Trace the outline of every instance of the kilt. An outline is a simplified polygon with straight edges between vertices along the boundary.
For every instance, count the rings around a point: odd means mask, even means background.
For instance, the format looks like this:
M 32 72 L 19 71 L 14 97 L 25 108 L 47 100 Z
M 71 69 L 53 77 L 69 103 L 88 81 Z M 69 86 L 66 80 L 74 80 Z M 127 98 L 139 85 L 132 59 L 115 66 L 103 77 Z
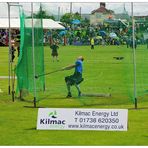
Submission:
M 54 56 L 58 56 L 58 52 L 52 52 L 51 55 Z
M 75 74 L 65 77 L 65 81 L 67 84 L 67 81 L 70 85 L 79 84 L 85 79 L 82 78 L 82 74 L 78 72 L 73 73 Z

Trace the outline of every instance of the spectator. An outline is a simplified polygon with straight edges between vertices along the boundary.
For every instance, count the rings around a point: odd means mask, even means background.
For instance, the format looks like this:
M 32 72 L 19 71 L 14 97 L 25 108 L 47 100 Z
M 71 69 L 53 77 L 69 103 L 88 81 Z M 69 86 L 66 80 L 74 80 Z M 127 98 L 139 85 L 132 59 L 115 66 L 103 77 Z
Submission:
M 54 61 L 55 57 L 57 62 L 58 60 L 59 62 L 58 55 L 58 49 L 59 47 L 57 42 L 55 41 L 53 41 L 53 44 L 49 47 L 52 49 L 52 53 L 51 54 L 53 58 L 53 63 Z
M 94 49 L 94 39 L 92 37 L 90 40 L 91 49 Z

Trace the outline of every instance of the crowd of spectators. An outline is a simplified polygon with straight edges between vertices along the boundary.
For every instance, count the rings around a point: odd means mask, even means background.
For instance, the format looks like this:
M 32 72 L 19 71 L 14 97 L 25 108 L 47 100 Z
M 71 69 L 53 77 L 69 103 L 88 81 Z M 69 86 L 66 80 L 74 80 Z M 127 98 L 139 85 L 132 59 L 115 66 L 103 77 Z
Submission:
M 0 46 L 8 46 L 9 38 L 9 33 L 7 29 L 0 29 Z M 20 33 L 21 32 L 17 29 L 11 29 L 11 38 L 13 41 L 16 37 L 17 39 L 17 37 Z
M 94 26 L 87 25 L 89 26 L 83 26 L 82 24 L 80 25 L 73 25 L 68 27 L 67 26 L 65 30 L 44 30 L 44 42 L 45 44 L 49 44 L 51 45 L 53 41 L 54 40 L 58 41 L 59 44 L 64 45 L 90 45 L 90 41 L 92 37 L 94 40 L 95 45 L 120 45 L 127 44 L 128 47 L 131 44 L 132 40 L 132 27 L 120 26 L 111 26 L 108 24 L 106 24 Z M 3 45 L 8 45 L 8 30 L 4 29 L 0 29 L 0 45 L 5 46 Z M 143 36 L 143 32 L 139 32 L 138 28 L 137 31 L 141 35 L 136 35 L 136 36 L 135 40 L 136 44 L 145 44 L 146 41 L 145 40 Z M 20 33 L 18 29 L 12 29 L 11 34 L 11 39 L 14 39 Z M 114 33 L 116 36 L 113 37 L 109 35 L 112 33 Z
M 0 46 L 8 45 L 8 32 L 4 29 L 0 29 Z
M 130 46 L 132 43 L 132 26 L 127 26 L 129 27 L 123 26 L 113 26 L 107 25 L 89 26 L 91 25 L 85 26 L 81 26 L 81 25 L 79 26 L 71 27 L 67 27 L 66 30 L 58 31 L 60 30 L 51 30 L 44 33 L 44 42 L 48 42 L 50 38 L 50 40 L 58 40 L 59 43 L 65 45 L 65 44 L 70 45 L 90 45 L 90 39 L 93 38 L 95 42 L 95 45 L 122 45 L 129 44 L 126 46 Z M 145 40 L 143 36 L 143 32 L 139 32 L 139 30 L 135 37 L 135 43 L 138 44 L 145 44 L 146 41 Z M 110 36 L 111 33 L 113 33 L 117 36 Z M 136 28 L 135 31 L 136 33 Z

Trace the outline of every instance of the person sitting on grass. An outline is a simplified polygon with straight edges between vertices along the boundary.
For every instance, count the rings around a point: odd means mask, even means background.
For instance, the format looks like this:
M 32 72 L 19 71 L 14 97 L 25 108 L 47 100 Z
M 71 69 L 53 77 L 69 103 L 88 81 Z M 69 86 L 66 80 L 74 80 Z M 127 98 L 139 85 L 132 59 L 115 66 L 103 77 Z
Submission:
M 78 97 L 82 96 L 81 95 L 80 87 L 79 85 L 84 79 L 82 78 L 83 64 L 82 66 L 84 59 L 82 56 L 79 56 L 76 61 L 74 65 L 71 65 L 64 68 L 64 70 L 69 70 L 73 68 L 75 68 L 74 74 L 69 76 L 67 76 L 66 75 L 65 80 L 67 87 L 68 93 L 67 98 L 73 97 L 72 96 L 70 88 L 73 84 L 77 89 L 78 91 Z
M 58 58 L 58 47 L 59 49 L 58 43 L 54 41 L 52 45 L 49 47 L 52 49 L 52 53 L 51 54 L 53 58 L 53 63 L 54 61 L 55 57 L 57 62 L 59 61 Z

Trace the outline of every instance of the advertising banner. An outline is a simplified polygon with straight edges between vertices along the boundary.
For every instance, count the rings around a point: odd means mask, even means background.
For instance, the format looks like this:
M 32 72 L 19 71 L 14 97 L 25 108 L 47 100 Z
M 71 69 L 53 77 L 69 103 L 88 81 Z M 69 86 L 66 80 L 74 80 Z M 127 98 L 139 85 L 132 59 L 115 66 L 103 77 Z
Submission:
M 127 109 L 81 109 L 77 108 L 73 109 L 57 108 L 39 108 L 38 112 L 37 127 L 38 130 L 92 130 L 111 131 L 127 131 L 128 111 Z

